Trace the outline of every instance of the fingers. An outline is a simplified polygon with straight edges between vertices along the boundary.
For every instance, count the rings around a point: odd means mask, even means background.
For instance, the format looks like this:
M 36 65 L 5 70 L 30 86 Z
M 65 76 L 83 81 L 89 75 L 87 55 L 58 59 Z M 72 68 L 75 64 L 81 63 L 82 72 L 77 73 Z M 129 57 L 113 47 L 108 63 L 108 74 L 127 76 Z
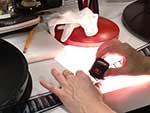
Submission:
M 58 87 L 55 86 L 50 83 L 48 83 L 48 82 L 44 80 L 40 80 L 40 84 L 47 89 L 51 91 L 57 95 L 57 96 L 61 96 L 62 95 L 61 90 L 62 89 L 60 87 L 61 87 L 67 86 L 68 84 L 66 80 L 72 77 L 73 77 L 73 73 L 68 70 L 64 70 L 62 74 L 57 71 L 56 69 L 52 69 L 51 72 L 54 77 L 58 82 L 59 82 L 60 86 L 58 89 Z
M 76 73 L 76 77 L 80 78 L 89 79 L 91 81 L 90 77 L 82 71 L 80 70 L 79 69 Z
M 40 80 L 40 84 L 45 88 L 51 91 L 57 95 L 60 95 L 60 89 L 51 84 L 44 80 Z
M 66 86 L 68 84 L 68 80 L 72 80 L 74 76 L 74 75 L 71 71 L 67 70 L 64 70 L 62 73 L 62 74 L 57 71 L 56 69 L 52 69 L 52 71 L 51 71 L 56 80 L 58 81 L 61 87 Z
M 122 43 L 118 40 L 110 40 L 112 41 L 108 41 L 101 45 L 97 51 L 96 55 L 97 59 L 98 57 L 102 57 L 104 55 L 109 52 L 110 53 L 118 53 L 122 52 L 122 50 L 124 47 L 123 48 L 124 44 L 125 43 Z
M 67 70 L 65 70 L 64 69 L 63 74 L 66 79 L 68 79 L 74 76 L 74 75 L 71 71 Z
M 67 83 L 67 82 L 64 76 L 55 69 L 52 69 L 51 72 L 52 74 L 59 83 L 61 86 L 68 84 Z
M 99 47 L 98 51 L 102 51 L 106 48 L 117 44 L 117 45 L 121 43 L 118 39 L 112 39 L 114 40 L 110 40 L 105 42 Z
M 76 76 L 78 77 L 79 76 L 86 76 L 86 74 L 82 71 L 80 70 L 76 72 Z

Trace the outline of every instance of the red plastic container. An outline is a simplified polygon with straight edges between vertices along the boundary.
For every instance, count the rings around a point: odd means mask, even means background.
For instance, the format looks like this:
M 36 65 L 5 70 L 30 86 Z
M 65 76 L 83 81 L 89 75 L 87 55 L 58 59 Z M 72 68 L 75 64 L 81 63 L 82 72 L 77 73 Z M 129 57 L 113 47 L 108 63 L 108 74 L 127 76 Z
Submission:
M 55 38 L 59 41 L 64 44 L 78 46 L 88 47 L 95 46 L 99 46 L 102 42 L 116 38 L 118 38 L 119 34 L 119 28 L 115 23 L 110 20 L 107 19 L 103 17 L 99 17 L 98 22 L 98 33 L 96 35 L 92 36 L 86 36 L 86 35 L 82 27 L 75 28 L 71 35 L 70 36 L 67 40 L 68 41 L 62 42 L 60 41 L 63 30 L 59 30 L 57 29 L 58 25 L 55 29 Z

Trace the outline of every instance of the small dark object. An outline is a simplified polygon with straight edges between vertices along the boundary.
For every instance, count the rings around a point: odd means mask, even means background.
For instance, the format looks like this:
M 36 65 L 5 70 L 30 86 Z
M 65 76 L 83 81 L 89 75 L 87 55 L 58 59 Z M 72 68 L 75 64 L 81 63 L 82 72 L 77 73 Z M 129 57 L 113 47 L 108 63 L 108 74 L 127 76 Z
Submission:
M 98 58 L 97 58 L 92 66 L 92 67 L 89 72 L 91 76 L 97 79 L 104 79 L 104 76 L 103 76 L 106 71 L 109 67 L 109 65 L 104 59 Z

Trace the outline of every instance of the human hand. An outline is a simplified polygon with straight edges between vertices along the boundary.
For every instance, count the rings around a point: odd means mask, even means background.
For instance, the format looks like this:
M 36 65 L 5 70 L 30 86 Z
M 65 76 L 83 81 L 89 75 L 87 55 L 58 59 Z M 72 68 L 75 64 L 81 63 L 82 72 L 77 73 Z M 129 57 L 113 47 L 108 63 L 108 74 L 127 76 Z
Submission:
M 61 88 L 58 88 L 42 79 L 40 82 L 42 86 L 43 86 L 57 95 L 66 107 L 71 113 L 101 113 L 99 112 L 108 113 L 115 113 L 103 103 L 101 94 L 98 90 L 93 84 L 91 80 L 86 74 L 81 71 L 77 71 L 75 75 L 71 72 L 67 70 L 63 71 L 62 75 L 61 73 L 59 73 L 55 68 L 54 70 L 53 68 L 52 73 L 55 78 L 59 83 Z
M 105 76 L 116 75 L 143 75 L 150 74 L 150 60 L 149 58 L 144 56 L 139 53 L 133 48 L 128 44 L 127 43 L 123 43 L 118 40 L 115 39 L 115 40 L 108 41 L 101 45 L 98 50 L 96 56 L 97 58 L 101 57 L 99 58 L 104 58 L 104 59 L 110 55 L 118 55 L 122 56 L 122 62 L 121 60 L 122 66 L 123 67 L 115 68 L 111 68 L 106 71 Z

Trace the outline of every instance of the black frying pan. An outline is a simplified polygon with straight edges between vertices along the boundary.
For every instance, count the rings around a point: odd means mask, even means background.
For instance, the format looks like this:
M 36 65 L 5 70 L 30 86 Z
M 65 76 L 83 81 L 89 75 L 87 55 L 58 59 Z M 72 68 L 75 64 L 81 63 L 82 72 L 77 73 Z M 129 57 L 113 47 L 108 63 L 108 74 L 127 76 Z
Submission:
M 0 40 L 0 107 L 10 105 L 26 99 L 30 97 L 32 86 L 31 77 L 28 71 L 28 65 L 26 60 L 23 54 L 15 47 L 11 44 L 1 39 Z

